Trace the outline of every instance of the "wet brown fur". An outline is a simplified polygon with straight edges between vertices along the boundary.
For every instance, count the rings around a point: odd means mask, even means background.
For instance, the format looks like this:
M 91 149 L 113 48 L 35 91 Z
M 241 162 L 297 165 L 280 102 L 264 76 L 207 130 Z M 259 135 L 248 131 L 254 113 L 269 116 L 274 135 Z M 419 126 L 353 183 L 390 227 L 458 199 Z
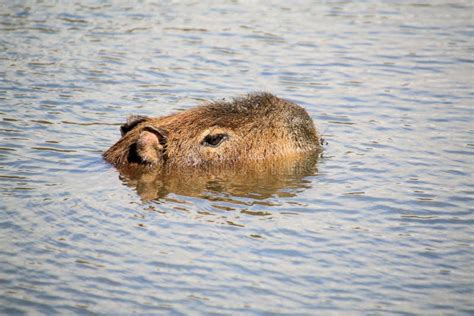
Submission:
M 260 161 L 272 158 L 283 158 L 321 150 L 320 137 L 310 117 L 302 107 L 268 93 L 255 93 L 228 101 L 215 101 L 178 113 L 163 117 L 143 119 L 129 131 L 125 133 L 121 139 L 104 153 L 104 159 L 119 168 L 142 168 L 154 170 L 161 170 L 191 167 L 206 168 L 216 166 L 236 166 L 242 163 Z M 204 137 L 210 134 L 225 134 L 229 137 L 214 149 L 202 145 Z M 153 137 L 146 133 L 154 133 L 159 136 L 151 149 L 142 144 Z M 154 151 L 152 162 L 145 160 L 142 156 L 149 156 L 150 150 Z

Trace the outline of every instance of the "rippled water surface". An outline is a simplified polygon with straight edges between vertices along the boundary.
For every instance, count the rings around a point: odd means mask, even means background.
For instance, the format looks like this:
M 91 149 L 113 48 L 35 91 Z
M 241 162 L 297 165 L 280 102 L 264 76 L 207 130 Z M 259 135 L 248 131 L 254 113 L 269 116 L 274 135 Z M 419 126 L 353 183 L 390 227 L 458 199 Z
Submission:
M 281 313 L 315 314 L 330 313 L 474 314 L 473 224 L 474 172 L 473 5 L 471 1 L 416 1 L 296 2 L 233 1 L 221 3 L 148 1 L 134 5 L 71 1 L 59 4 L 1 1 L 0 18 L 0 314 L 44 313 L 122 314 L 193 313 L 244 314 Z M 119 127 L 131 113 L 158 116 L 193 107 L 199 102 L 264 90 L 305 106 L 328 142 L 322 158 L 302 173 L 248 177 L 182 181 L 146 189 L 120 177 L 117 171 L 101 159 L 101 153 L 120 137 Z

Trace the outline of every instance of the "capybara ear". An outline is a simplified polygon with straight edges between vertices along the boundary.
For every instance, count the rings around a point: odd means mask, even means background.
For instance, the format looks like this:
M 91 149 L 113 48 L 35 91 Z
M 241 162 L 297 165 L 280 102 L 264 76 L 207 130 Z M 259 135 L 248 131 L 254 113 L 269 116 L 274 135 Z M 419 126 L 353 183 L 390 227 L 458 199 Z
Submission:
M 135 127 L 140 123 L 148 119 L 148 117 L 146 116 L 136 115 L 132 115 L 127 118 L 127 122 L 120 127 L 121 135 L 122 136 L 123 136 L 133 129 Z
M 140 133 L 138 140 L 136 144 L 136 150 L 138 155 L 142 161 L 147 163 L 156 164 L 163 162 L 164 158 L 164 149 L 166 144 L 168 132 L 160 127 L 146 126 Z
M 158 138 L 159 142 L 161 145 L 165 145 L 167 141 L 168 135 L 168 131 L 163 128 L 149 125 L 148 125 L 143 128 L 143 131 L 147 131 L 153 133 Z

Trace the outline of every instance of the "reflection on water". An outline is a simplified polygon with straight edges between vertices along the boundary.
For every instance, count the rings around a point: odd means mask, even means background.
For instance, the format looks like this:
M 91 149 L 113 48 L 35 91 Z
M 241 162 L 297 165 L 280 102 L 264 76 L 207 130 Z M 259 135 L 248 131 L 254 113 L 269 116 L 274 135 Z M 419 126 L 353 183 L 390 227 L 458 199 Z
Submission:
M 316 164 L 318 157 L 313 154 L 308 156 L 288 158 L 283 160 L 264 161 L 245 165 L 234 168 L 203 170 L 188 169 L 182 170 L 176 170 L 164 173 L 142 172 L 132 172 L 122 171 L 122 181 L 135 188 L 139 195 L 145 200 L 159 199 L 165 197 L 170 193 L 178 195 L 198 197 L 209 199 L 214 199 L 222 195 L 227 197 L 231 196 L 263 200 L 273 196 L 290 197 L 295 196 L 298 191 L 311 187 L 311 182 L 305 181 L 304 177 L 315 175 L 317 171 Z

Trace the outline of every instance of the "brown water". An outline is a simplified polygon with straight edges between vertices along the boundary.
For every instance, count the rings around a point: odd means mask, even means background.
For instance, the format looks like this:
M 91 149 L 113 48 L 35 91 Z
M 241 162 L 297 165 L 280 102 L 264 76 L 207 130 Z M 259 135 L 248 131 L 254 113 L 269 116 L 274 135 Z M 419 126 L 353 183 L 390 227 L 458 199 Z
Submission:
M 474 9 L 471 1 L 392 2 L 275 2 L 239 1 L 209 4 L 198 2 L 146 2 L 135 5 L 71 2 L 53 5 L 32 2 L 15 4 L 4 0 L 0 6 L 0 314 L 114 314 L 213 314 L 310 314 L 343 313 L 366 314 L 474 314 L 473 222 L 474 178 L 474 118 L 473 95 Z M 306 167 L 247 176 L 225 174 L 185 179 L 152 179 L 141 184 L 120 177 L 116 170 L 102 161 L 100 154 L 120 137 L 119 126 L 129 114 L 162 115 L 193 106 L 201 101 L 229 97 L 263 89 L 305 106 L 328 142 L 322 158 Z

